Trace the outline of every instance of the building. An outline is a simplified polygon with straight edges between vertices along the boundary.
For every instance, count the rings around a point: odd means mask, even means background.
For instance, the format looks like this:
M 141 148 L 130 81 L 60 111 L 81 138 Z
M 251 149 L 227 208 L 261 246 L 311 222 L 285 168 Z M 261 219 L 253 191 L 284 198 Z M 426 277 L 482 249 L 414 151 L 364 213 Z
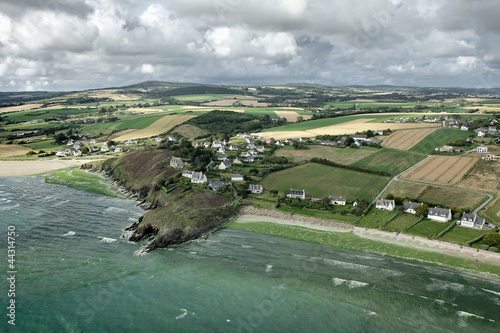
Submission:
M 249 186 L 248 190 L 252 193 L 257 194 L 263 193 L 263 187 L 260 185 L 249 185 Z
M 475 214 L 472 214 L 464 213 L 461 218 L 461 219 L 457 220 L 456 224 L 465 227 L 473 229 L 477 229 L 480 230 L 484 228 L 486 224 L 484 218 L 479 217 Z
M 488 148 L 483 146 L 479 146 L 481 147 L 477 147 L 476 150 L 479 153 L 488 153 Z
M 346 205 L 346 200 L 345 198 L 339 197 L 330 196 L 329 199 L 331 204 L 339 206 L 340 205 Z
M 193 171 L 185 170 L 182 172 L 182 176 L 185 177 L 189 178 L 191 179 L 193 175 L 194 172 Z
M 411 202 L 411 201 L 409 202 L 405 202 L 403 206 L 404 208 L 404 212 L 412 214 L 416 214 L 415 208 L 421 205 L 421 203 Z
M 192 183 L 201 184 L 207 182 L 207 177 L 201 172 L 193 172 L 191 180 Z
M 234 182 L 243 182 L 245 181 L 244 177 L 240 174 L 235 174 L 231 176 L 231 181 Z
M 235 158 L 232 163 L 234 165 L 239 165 L 243 164 L 239 158 Z
M 482 158 L 485 160 L 492 161 L 496 161 L 500 160 L 500 156 L 495 155 L 491 154 L 489 154 L 485 157 Z
M 101 149 L 101 152 L 109 152 L 109 149 L 107 145 L 105 144 L 101 147 L 100 151 Z
M 367 139 L 367 135 L 350 135 L 351 138 L 357 141 L 359 140 L 360 141 L 366 141 Z
M 289 193 L 289 194 L 285 195 L 289 198 L 297 198 L 303 200 L 306 198 L 305 194 L 305 190 L 297 190 L 291 189 Z
M 434 207 L 435 208 L 429 208 L 427 217 L 432 220 L 438 222 L 447 222 L 452 219 L 452 216 L 451 209 L 447 209 Z
M 176 169 L 182 169 L 184 166 L 184 164 L 181 158 L 177 157 L 172 157 L 170 161 L 170 166 Z
M 216 191 L 223 187 L 227 185 L 230 185 L 230 183 L 224 181 L 218 180 L 214 181 L 211 181 L 208 186 L 211 190 Z
M 376 209 L 390 211 L 394 210 L 395 206 L 395 200 L 376 200 Z
M 229 160 L 226 159 L 224 160 L 220 163 L 218 168 L 221 170 L 223 170 L 227 169 L 231 167 L 231 164 Z
M 116 147 L 114 151 L 115 153 L 119 153 L 123 152 L 123 149 L 120 147 Z

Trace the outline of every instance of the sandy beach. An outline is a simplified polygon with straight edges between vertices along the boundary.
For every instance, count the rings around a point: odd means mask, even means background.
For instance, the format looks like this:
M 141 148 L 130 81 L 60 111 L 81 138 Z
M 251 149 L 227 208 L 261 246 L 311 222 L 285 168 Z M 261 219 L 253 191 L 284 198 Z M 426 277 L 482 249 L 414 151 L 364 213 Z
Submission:
M 400 233 L 400 234 L 373 229 L 360 228 L 344 223 L 318 219 L 292 214 L 278 212 L 278 217 L 274 211 L 251 207 L 243 207 L 238 222 L 265 222 L 283 224 L 303 227 L 318 230 L 334 232 L 352 232 L 357 236 L 383 242 L 390 243 L 420 250 L 437 252 L 443 254 L 462 258 L 474 261 L 476 260 L 490 264 L 500 266 L 500 253 L 489 252 L 459 245 Z
M 0 177 L 21 176 L 26 176 L 33 175 L 56 170 L 58 169 L 75 166 L 79 166 L 89 161 L 86 160 L 66 160 L 52 159 L 50 160 L 40 160 L 18 161 L 0 161 Z

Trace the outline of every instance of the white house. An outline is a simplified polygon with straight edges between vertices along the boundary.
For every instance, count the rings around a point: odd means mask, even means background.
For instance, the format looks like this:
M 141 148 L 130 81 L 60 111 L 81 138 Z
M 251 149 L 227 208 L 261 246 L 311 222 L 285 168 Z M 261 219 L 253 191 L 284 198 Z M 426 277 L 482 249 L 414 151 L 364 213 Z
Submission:
M 331 196 L 329 198 L 331 204 L 336 205 L 346 205 L 346 199 L 341 197 L 337 197 Z
M 378 209 L 390 211 L 394 210 L 395 206 L 395 201 L 393 200 L 376 200 L 376 209 Z
M 244 182 L 244 177 L 240 174 L 235 174 L 231 176 L 231 181 L 234 182 Z
M 416 214 L 415 208 L 421 205 L 421 203 L 411 202 L 411 201 L 409 202 L 405 202 L 403 206 L 404 206 L 404 212 L 414 214 Z
M 427 217 L 432 220 L 438 222 L 448 222 L 452 217 L 451 209 L 447 209 L 434 207 L 435 208 L 429 208 Z
M 208 186 L 210 186 L 208 187 L 214 191 L 216 191 L 221 188 L 227 185 L 229 185 L 229 183 L 224 181 L 217 180 L 215 181 L 211 181 Z
M 115 153 L 119 153 L 123 152 L 123 149 L 120 147 L 116 147 L 114 151 Z
M 483 146 L 479 146 L 481 147 L 477 147 L 476 150 L 479 153 L 488 153 L 488 148 Z
M 245 158 L 244 161 L 246 163 L 252 163 L 256 160 L 255 159 L 253 156 L 249 156 Z
M 222 143 L 220 141 L 216 140 L 212 143 L 211 147 L 217 149 L 222 147 Z
M 182 172 L 182 176 L 188 178 L 192 179 L 190 178 L 192 178 L 194 172 L 193 171 L 185 170 Z
M 184 164 L 181 158 L 179 157 L 172 157 L 170 161 L 170 166 L 171 166 L 176 169 L 182 169 L 184 166 Z
M 297 190 L 291 189 L 289 193 L 289 194 L 285 195 L 289 198 L 298 198 L 302 200 L 304 200 L 306 198 L 305 194 L 305 190 Z
M 477 216 L 476 214 L 472 214 L 464 213 L 459 221 L 458 219 L 456 223 L 456 224 L 465 227 L 473 229 L 477 229 L 479 230 L 484 228 L 485 226 L 485 219 Z
M 252 193 L 257 194 L 263 193 L 263 187 L 260 185 L 252 185 L 254 184 L 250 185 L 249 186 L 248 190 Z
M 237 145 L 233 145 L 235 144 L 231 145 L 228 147 L 229 152 L 230 151 L 235 151 L 239 150 L 239 146 Z
M 462 124 L 460 129 L 464 131 L 468 131 L 469 130 L 469 126 L 466 124 Z
M 131 140 L 129 139 L 126 143 L 125 141 L 125 145 L 128 146 L 134 145 L 138 143 L 137 142 L 136 140 Z
M 480 137 L 484 137 L 486 134 L 486 132 L 481 130 L 477 132 L 477 136 Z
M 240 165 L 244 163 L 242 162 L 241 161 L 241 160 L 237 158 L 235 158 L 232 163 L 232 164 L 236 165 Z
M 101 149 L 101 152 L 109 152 L 109 149 L 107 145 L 105 144 L 101 147 L 100 151 Z
M 229 160 L 225 159 L 226 160 L 223 160 L 220 164 L 218 168 L 221 170 L 223 170 L 227 169 L 231 167 L 231 164 Z
M 207 182 L 207 177 L 201 172 L 193 172 L 191 180 L 192 183 L 201 184 Z

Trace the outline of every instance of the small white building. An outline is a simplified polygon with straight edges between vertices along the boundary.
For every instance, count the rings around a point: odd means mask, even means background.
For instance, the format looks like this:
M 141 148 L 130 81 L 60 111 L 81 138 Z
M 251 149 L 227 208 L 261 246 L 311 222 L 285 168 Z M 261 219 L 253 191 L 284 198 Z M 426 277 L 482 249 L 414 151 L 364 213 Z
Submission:
M 336 205 L 346 205 L 346 199 L 341 197 L 330 196 L 329 199 L 331 204 Z
M 483 146 L 479 146 L 481 147 L 477 147 L 476 150 L 479 153 L 488 153 L 488 148 Z
M 182 172 L 182 176 L 190 179 L 192 178 L 194 172 L 193 171 L 185 170 Z
M 254 184 L 250 185 L 249 186 L 248 190 L 252 193 L 257 194 L 263 193 L 263 187 L 260 185 L 252 185 Z
M 435 207 L 433 208 L 429 208 L 427 217 L 432 220 L 438 222 L 447 222 L 452 219 L 452 216 L 451 209 L 439 208 Z
M 291 189 L 289 193 L 286 196 L 289 198 L 297 198 L 303 200 L 306 198 L 305 190 L 299 190 Z
M 244 182 L 244 177 L 240 174 L 235 174 L 231 176 L 231 181 L 234 182 Z
M 465 227 L 473 229 L 477 229 L 480 230 L 484 228 L 486 224 L 485 219 L 477 216 L 476 214 L 472 214 L 464 213 L 461 218 L 461 219 L 457 220 L 456 224 Z
M 192 183 L 200 184 L 208 182 L 207 181 L 207 177 L 201 172 L 193 172 L 191 180 Z
M 416 214 L 415 208 L 421 205 L 421 203 L 411 202 L 411 201 L 409 202 L 405 202 L 403 206 L 404 206 L 404 212 L 412 214 Z
M 120 147 L 116 147 L 114 151 L 115 153 L 119 153 L 123 152 L 123 149 Z
M 218 168 L 221 170 L 225 170 L 231 167 L 231 164 L 229 160 L 226 159 L 224 160 L 220 163 Z
M 176 169 L 182 169 L 184 166 L 184 164 L 181 158 L 179 157 L 172 157 L 170 161 L 170 166 Z
M 101 152 L 109 152 L 109 149 L 107 145 L 105 144 L 101 147 L 100 151 L 101 149 Z
M 395 201 L 393 200 L 387 200 L 383 199 L 385 200 L 376 200 L 376 209 L 390 211 L 394 210 L 395 206 Z

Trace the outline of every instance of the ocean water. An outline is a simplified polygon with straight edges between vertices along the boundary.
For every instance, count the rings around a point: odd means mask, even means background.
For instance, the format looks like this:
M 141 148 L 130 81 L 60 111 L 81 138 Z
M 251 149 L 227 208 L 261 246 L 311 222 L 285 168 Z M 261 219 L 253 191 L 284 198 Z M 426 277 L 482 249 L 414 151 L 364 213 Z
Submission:
M 2 274 L 0 292 L 3 311 L 0 332 L 500 332 L 500 281 L 416 261 L 335 248 L 238 230 L 225 229 L 193 242 L 168 249 L 160 249 L 143 256 L 137 256 L 144 245 L 127 242 L 123 229 L 132 224 L 142 213 L 133 201 L 104 196 L 55 184 L 45 184 L 43 177 L 20 177 L 16 178 L 0 178 L 0 246 Z M 7 258 L 7 233 L 10 225 L 16 228 L 15 326 L 8 324 L 9 288 Z

